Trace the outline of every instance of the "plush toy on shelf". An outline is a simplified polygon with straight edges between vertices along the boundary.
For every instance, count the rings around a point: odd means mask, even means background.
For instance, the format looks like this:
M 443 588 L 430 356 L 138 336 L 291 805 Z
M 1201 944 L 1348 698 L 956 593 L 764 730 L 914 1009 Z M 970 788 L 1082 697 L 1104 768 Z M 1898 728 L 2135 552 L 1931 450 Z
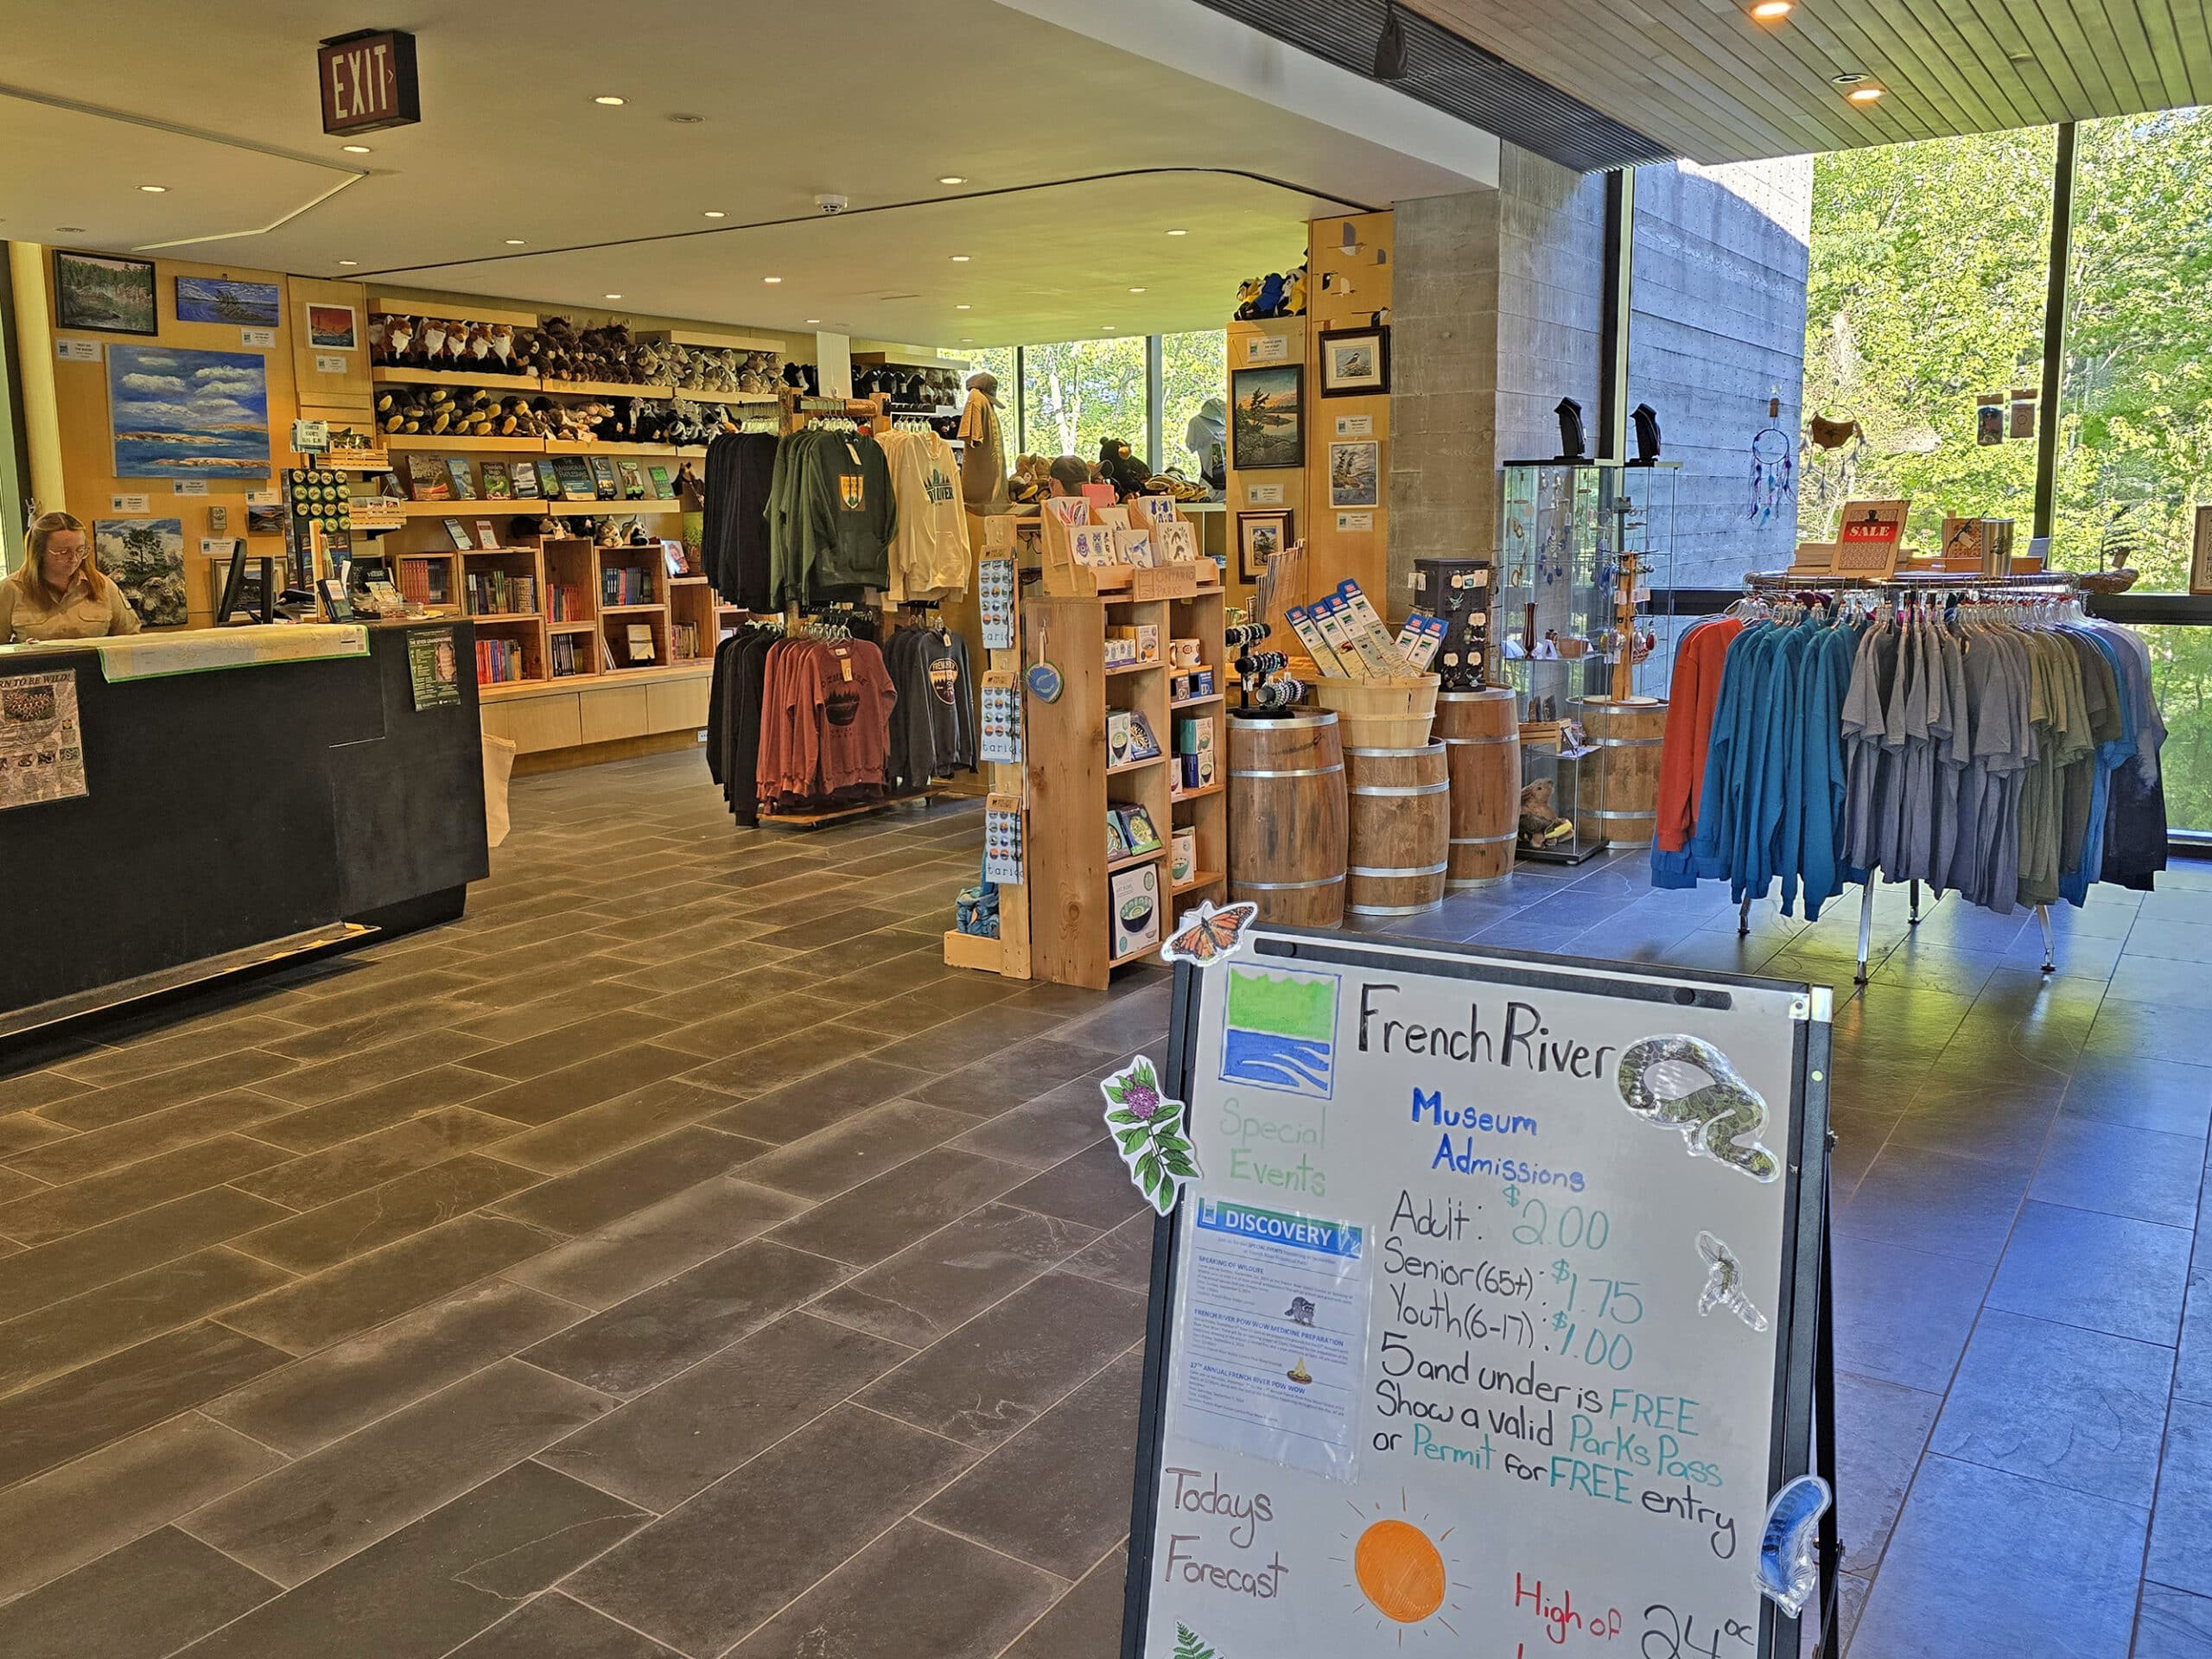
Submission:
M 1573 836 L 1573 822 L 1560 816 L 1554 808 L 1554 785 L 1550 779 L 1540 779 L 1524 785 L 1521 793 L 1518 824 L 1522 844 L 1532 849 L 1545 849 Z

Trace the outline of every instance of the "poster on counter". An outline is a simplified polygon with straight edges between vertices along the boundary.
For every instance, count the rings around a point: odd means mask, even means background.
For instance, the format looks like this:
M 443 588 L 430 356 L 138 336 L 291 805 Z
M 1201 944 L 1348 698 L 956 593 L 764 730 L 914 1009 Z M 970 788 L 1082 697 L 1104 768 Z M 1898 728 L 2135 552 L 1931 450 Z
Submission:
M 1809 1466 L 1829 1001 L 1806 985 L 1257 928 L 1205 968 L 1178 964 L 1167 1095 L 1185 1101 L 1197 1166 L 1155 1263 L 1131 1583 L 1124 1654 L 1150 1659 L 1209 1649 L 1224 1658 L 1390 1653 L 1761 1656 L 1796 1651 L 1796 1633 L 1758 1580 L 1770 1499 Z
M 416 711 L 460 702 L 459 664 L 454 631 L 450 627 L 418 629 L 410 632 L 407 642 L 413 705 Z
M 0 810 L 41 803 L 88 795 L 73 669 L 0 677 Z

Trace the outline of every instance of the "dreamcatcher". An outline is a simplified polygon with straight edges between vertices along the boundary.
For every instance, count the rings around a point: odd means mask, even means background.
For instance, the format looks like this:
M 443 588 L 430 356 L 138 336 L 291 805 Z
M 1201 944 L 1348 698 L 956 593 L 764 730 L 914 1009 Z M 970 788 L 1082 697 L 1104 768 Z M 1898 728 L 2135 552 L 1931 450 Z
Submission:
M 1751 504 L 1746 516 L 1754 523 L 1762 526 L 1773 522 L 1793 496 L 1796 442 L 1775 423 L 1754 434 L 1750 444 L 1751 472 Z M 1770 398 L 1770 423 L 1778 420 L 1780 405 L 1778 397 Z

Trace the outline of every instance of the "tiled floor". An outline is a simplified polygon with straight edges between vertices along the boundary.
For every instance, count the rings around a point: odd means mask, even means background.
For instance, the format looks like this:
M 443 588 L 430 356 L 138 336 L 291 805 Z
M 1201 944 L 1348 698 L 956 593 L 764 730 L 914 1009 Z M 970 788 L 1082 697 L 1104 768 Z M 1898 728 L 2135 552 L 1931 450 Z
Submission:
M 1146 970 L 1103 996 L 944 971 L 936 937 L 976 856 L 973 809 L 896 817 L 801 839 L 735 832 L 688 754 L 518 783 L 513 836 L 461 923 L 0 1068 L 0 1649 L 10 1659 L 589 1659 L 898 1654 L 900 1659 L 1106 1659 L 1116 1652 L 1149 1225 L 1099 1134 L 1095 1077 L 1164 1036 L 1165 980 Z M 2042 978 L 2033 922 L 1942 906 L 1910 930 L 1900 894 L 1880 904 L 1875 983 L 1840 1011 L 1836 1037 L 1840 1506 L 1861 1659 L 2046 1656 L 2212 1655 L 2212 1287 L 2189 1297 L 2212 1092 L 2212 869 L 2059 918 L 2061 976 Z M 1725 893 L 1654 894 L 1627 861 L 1521 876 L 1398 931 L 1849 982 L 1855 905 L 1807 926 L 1764 913 L 1741 943 Z

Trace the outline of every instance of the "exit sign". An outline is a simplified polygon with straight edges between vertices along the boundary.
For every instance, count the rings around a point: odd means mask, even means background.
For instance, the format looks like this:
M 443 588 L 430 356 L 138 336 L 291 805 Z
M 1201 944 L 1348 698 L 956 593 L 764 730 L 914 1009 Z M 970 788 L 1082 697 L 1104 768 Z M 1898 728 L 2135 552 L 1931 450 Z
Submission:
M 420 111 L 415 40 L 410 33 L 385 30 L 359 32 L 324 41 L 319 50 L 319 79 L 324 132 L 333 135 L 353 135 L 420 121 Z

